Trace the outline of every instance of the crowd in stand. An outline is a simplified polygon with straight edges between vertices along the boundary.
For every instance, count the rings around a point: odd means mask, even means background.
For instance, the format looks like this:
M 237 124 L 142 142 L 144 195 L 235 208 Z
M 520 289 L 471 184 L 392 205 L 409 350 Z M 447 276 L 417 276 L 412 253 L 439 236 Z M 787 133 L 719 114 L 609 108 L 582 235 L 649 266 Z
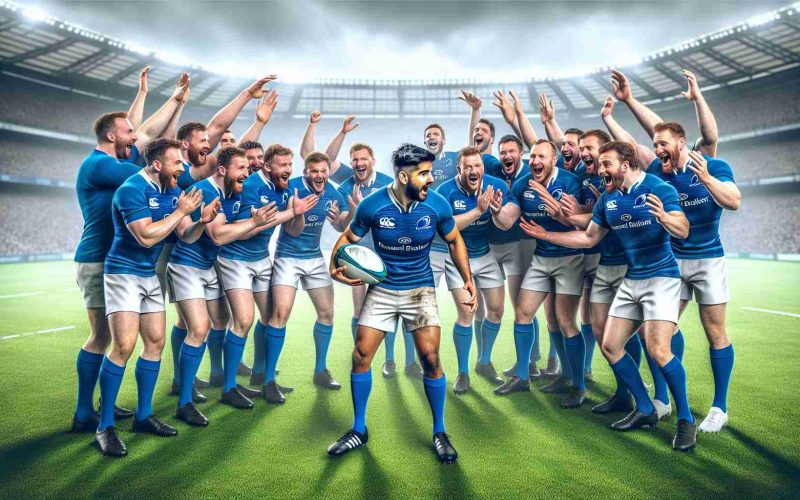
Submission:
M 2 189 L 0 193 L 0 257 L 19 255 L 73 252 L 79 240 L 84 225 L 77 202 L 73 193 L 54 190 L 33 193 Z

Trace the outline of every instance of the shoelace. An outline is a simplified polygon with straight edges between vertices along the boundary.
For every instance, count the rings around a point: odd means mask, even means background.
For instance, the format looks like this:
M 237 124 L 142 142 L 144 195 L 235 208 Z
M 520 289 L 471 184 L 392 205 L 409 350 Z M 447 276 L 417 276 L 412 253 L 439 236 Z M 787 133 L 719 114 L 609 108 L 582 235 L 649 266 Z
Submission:
M 121 446 L 122 443 L 114 427 L 110 427 L 106 429 L 107 442 L 111 445 Z

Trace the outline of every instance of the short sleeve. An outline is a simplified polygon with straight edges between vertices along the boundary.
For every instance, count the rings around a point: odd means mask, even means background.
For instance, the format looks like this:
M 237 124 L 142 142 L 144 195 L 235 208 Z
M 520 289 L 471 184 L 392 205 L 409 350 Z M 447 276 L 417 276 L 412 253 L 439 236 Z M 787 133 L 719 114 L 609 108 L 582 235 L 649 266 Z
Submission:
M 664 212 L 670 212 L 683 211 L 679 202 L 677 190 L 669 184 L 663 183 L 654 188 L 653 192 L 660 200 L 664 208 Z
M 721 182 L 730 182 L 735 183 L 733 172 L 731 166 L 726 161 L 712 158 L 706 158 L 708 162 L 708 170 L 711 175 Z
M 501 192 L 503 196 L 502 205 L 508 204 L 510 195 L 510 190 L 504 182 L 500 181 L 495 184 L 495 189 Z
M 518 206 L 521 206 L 520 200 L 525 187 L 527 184 L 527 178 L 522 178 L 514 182 L 508 194 L 508 202 L 513 203 Z
M 610 227 L 608 223 L 606 217 L 605 208 L 605 197 L 602 193 L 594 207 L 592 213 L 592 222 L 604 228 L 609 229 Z
M 94 165 L 89 176 L 90 183 L 98 187 L 115 189 L 119 187 L 131 176 L 139 172 L 140 167 L 132 163 L 120 162 L 109 156 L 107 156 L 97 161 Z
M 340 166 L 334 174 L 330 176 L 330 180 L 337 184 L 341 184 L 353 175 L 353 169 L 349 166 L 343 163 L 344 162 L 339 162 Z
M 349 211 L 349 205 L 345 196 L 339 191 L 331 186 L 331 196 L 337 203 L 340 211 L 343 212 Z
M 437 203 L 434 207 L 436 211 L 438 219 L 437 228 L 439 235 L 443 237 L 450 233 L 456 226 L 452 210 L 449 204 L 445 203 L 443 199 Z
M 123 219 L 126 225 L 138 220 L 152 217 L 147 197 L 144 192 L 132 185 L 128 184 L 120 187 L 115 195 L 115 204 Z
M 245 182 L 241 196 L 241 209 L 235 217 L 234 220 L 245 220 L 252 217 L 250 207 L 258 209 L 263 206 L 256 186 Z
M 370 230 L 372 223 L 372 208 L 370 202 L 361 202 L 356 208 L 354 216 L 350 224 L 350 228 L 353 233 L 360 238 L 363 238 Z

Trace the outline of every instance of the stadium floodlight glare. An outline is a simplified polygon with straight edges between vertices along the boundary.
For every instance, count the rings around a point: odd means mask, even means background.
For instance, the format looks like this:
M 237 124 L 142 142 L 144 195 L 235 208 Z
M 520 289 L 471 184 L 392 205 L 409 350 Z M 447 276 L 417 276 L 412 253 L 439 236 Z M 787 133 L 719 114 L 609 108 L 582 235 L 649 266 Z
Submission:
M 32 21 L 38 22 L 42 22 L 48 19 L 48 15 L 41 7 L 35 6 L 22 7 L 22 15 L 26 18 Z

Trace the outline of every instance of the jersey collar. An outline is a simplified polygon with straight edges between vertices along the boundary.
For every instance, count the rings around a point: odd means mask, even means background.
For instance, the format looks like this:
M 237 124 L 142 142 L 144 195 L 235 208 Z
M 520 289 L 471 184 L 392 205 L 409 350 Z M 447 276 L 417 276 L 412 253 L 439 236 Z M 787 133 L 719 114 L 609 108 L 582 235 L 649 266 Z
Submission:
M 227 197 L 223 189 L 219 186 L 217 184 L 214 180 L 213 175 L 209 177 L 208 178 L 208 182 L 213 186 L 220 196 L 220 200 L 228 198 Z
M 151 187 L 160 193 L 162 193 L 163 192 L 160 185 L 152 180 L 148 174 L 146 173 L 144 168 L 142 168 L 139 172 L 139 173 Z
M 355 172 L 353 176 L 354 184 L 355 184 L 362 188 L 367 188 L 371 187 L 374 183 L 376 179 L 376 175 L 377 173 L 374 167 L 373 168 L 372 173 L 365 183 L 358 183 L 360 182 L 356 179 L 355 174 Z
M 266 186 L 267 186 L 274 191 L 276 190 L 274 185 L 271 180 L 267 178 L 265 174 L 263 169 L 259 169 L 261 170 L 258 170 L 257 174 Z
M 628 193 L 632 192 L 635 189 L 643 182 L 646 176 L 646 174 L 644 171 L 640 170 L 639 175 L 636 180 L 625 192 Z
M 555 181 L 558 175 L 559 168 L 555 167 L 554 167 L 551 175 L 547 181 L 545 185 L 545 187 L 549 189 L 549 188 Z
M 682 165 L 680 169 L 676 169 L 674 168 L 672 169 L 672 173 L 673 175 L 677 175 L 679 173 L 685 173 L 689 164 L 692 163 L 691 158 L 687 158 L 686 162 Z
M 482 175 L 481 180 L 479 187 L 476 193 L 470 193 L 465 186 L 461 183 L 460 179 L 460 175 L 455 176 L 455 182 L 459 190 L 463 193 L 468 196 L 477 196 L 483 192 L 483 182 L 484 180 Z
M 389 197 L 392 202 L 398 209 L 402 213 L 409 213 L 414 210 L 414 208 L 420 203 L 416 201 L 412 203 L 409 207 L 408 211 L 405 210 L 400 202 L 396 198 L 392 189 L 392 184 L 386 186 L 387 192 Z

